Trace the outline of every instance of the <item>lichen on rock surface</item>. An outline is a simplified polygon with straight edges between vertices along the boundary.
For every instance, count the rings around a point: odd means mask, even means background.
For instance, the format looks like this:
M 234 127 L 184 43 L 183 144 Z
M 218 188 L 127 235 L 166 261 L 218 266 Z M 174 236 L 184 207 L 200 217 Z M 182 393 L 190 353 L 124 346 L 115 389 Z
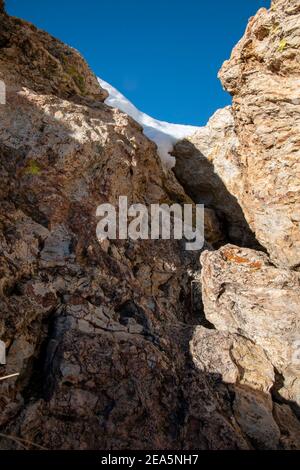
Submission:
M 297 351 L 297 342 L 300 329 L 300 304 L 299 297 L 300 277 L 299 273 L 277 268 L 271 265 L 269 259 L 265 254 L 248 249 L 242 249 L 228 245 L 215 252 L 205 252 L 202 256 L 202 292 L 206 317 L 219 330 L 241 335 L 263 348 L 269 360 L 278 372 L 288 379 L 291 375 L 294 377 L 293 386 L 288 392 L 290 400 L 300 405 L 299 382 L 300 365 L 298 361 L 293 361 L 293 356 Z M 288 380 L 286 380 L 282 391 L 286 394 L 285 390 L 288 385 Z

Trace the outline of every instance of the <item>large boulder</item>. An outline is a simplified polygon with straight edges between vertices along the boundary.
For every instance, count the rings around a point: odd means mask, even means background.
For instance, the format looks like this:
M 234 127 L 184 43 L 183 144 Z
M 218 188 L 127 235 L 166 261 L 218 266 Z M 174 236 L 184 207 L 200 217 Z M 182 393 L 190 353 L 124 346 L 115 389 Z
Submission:
M 300 277 L 298 273 L 274 267 L 266 255 L 253 250 L 226 245 L 216 252 L 206 252 L 201 256 L 202 270 L 201 276 L 202 286 L 202 294 L 206 318 L 220 331 L 241 335 L 263 349 L 268 359 L 278 373 L 283 377 L 284 381 L 279 387 L 278 391 L 282 397 L 299 406 L 300 402 L 300 384 L 299 377 L 300 369 L 299 350 L 300 328 L 300 300 L 299 295 Z M 256 360 L 256 367 L 260 364 Z
M 234 194 L 238 193 L 242 170 L 238 163 L 238 152 L 239 142 L 235 132 L 234 121 L 231 108 L 227 107 L 216 112 L 205 127 L 201 128 L 193 135 L 177 143 L 174 147 L 172 153 L 176 158 L 174 173 L 191 198 L 197 203 L 204 204 L 206 208 L 215 211 L 222 229 L 225 240 L 244 246 L 258 247 L 257 242 L 245 219 L 243 212 Z
M 280 431 L 272 413 L 272 399 L 269 392 L 275 381 L 274 369 L 261 347 L 255 345 L 249 340 L 238 334 L 232 334 L 215 330 L 208 330 L 202 327 L 196 327 L 190 346 L 194 362 L 198 370 L 209 372 L 216 388 L 222 393 L 225 399 L 227 393 L 231 394 L 231 405 L 234 418 L 250 442 L 255 442 L 255 447 L 263 449 L 277 449 L 280 439 Z

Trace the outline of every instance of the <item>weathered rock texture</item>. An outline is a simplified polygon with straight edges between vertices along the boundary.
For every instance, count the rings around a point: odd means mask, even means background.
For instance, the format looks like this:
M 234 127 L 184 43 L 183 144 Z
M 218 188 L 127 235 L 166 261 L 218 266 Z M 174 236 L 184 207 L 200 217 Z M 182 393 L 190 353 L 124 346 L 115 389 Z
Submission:
M 240 213 L 236 203 L 240 206 L 245 217 L 260 244 L 266 248 L 273 262 L 279 266 L 298 269 L 300 264 L 300 145 L 299 141 L 300 125 L 300 6 L 298 0 L 280 0 L 273 2 L 270 10 L 262 9 L 250 21 L 245 34 L 234 50 L 229 61 L 225 62 L 220 72 L 220 77 L 224 86 L 233 96 L 232 109 L 222 110 L 212 119 L 207 128 L 186 141 L 177 145 L 174 153 L 178 158 L 175 173 L 186 188 L 186 173 L 194 171 L 196 176 L 191 189 L 191 195 L 209 204 L 220 212 L 220 206 L 229 226 L 229 241 L 236 243 L 236 221 Z M 246 246 L 244 238 L 240 236 L 239 244 Z
M 26 86 L 39 93 L 54 94 L 59 97 L 84 101 L 93 100 L 103 101 L 109 94 L 100 87 L 96 78 L 78 52 L 30 24 L 20 19 L 10 17 L 2 13 L 0 20 L 0 45 L 1 49 L 0 66 L 0 78 L 15 92 L 21 87 Z M 0 5 L 0 12 L 3 8 L 3 1 Z M 39 80 L 35 80 L 38 74 Z
M 191 303 L 191 281 L 199 274 L 198 254 L 186 252 L 179 241 L 130 242 L 126 240 L 99 244 L 96 238 L 96 207 L 103 202 L 117 203 L 119 195 L 128 195 L 129 203 L 190 202 L 172 174 L 163 171 L 155 146 L 142 133 L 142 129 L 128 116 L 101 103 L 106 94 L 98 86 L 95 78 L 78 54 L 29 24 L 2 14 L 0 18 L 0 69 L 7 86 L 7 104 L 0 107 L 0 334 L 7 346 L 7 365 L 0 368 L 2 377 L 19 371 L 19 377 L 1 381 L 0 416 L 1 433 L 11 437 L 1 438 L 1 448 L 43 447 L 53 449 L 204 448 L 247 448 L 251 446 L 209 382 L 207 374 L 198 372 L 191 361 L 188 347 L 197 313 Z
M 285 377 L 289 377 L 292 387 L 288 390 L 282 387 L 278 370 L 274 365 L 275 361 L 268 357 L 268 348 L 264 349 L 256 339 L 256 334 L 246 334 L 243 328 L 243 322 L 236 314 L 231 323 L 235 322 L 235 327 L 231 326 L 230 322 L 226 323 L 225 307 L 219 305 L 217 300 L 212 300 L 211 295 L 220 296 L 218 273 L 224 266 L 220 267 L 218 259 L 215 267 L 214 262 L 226 252 L 234 253 L 232 246 L 228 246 L 219 252 L 211 253 L 205 252 L 202 256 L 202 262 L 204 266 L 202 277 L 205 311 L 209 320 L 214 320 L 218 330 L 196 327 L 190 345 L 191 356 L 198 371 L 209 376 L 209 380 L 226 407 L 230 407 L 233 419 L 238 425 L 246 439 L 254 448 L 263 449 L 299 449 L 300 443 L 300 424 L 297 418 L 299 395 L 299 382 L 298 386 L 298 398 L 296 390 L 299 373 L 299 365 L 290 370 Z M 233 305 L 236 297 L 229 292 L 223 295 L 230 297 Z M 249 263 L 253 262 L 253 251 L 247 250 L 248 257 L 252 259 Z M 260 328 L 261 320 L 259 317 L 256 322 L 256 328 Z M 208 278 L 210 268 L 213 272 L 212 279 Z M 224 269 L 224 276 L 228 275 L 228 270 Z M 238 273 L 236 273 L 236 282 L 238 283 Z M 216 313 L 211 314 L 213 306 Z M 261 305 L 262 312 L 266 306 Z M 269 323 L 273 320 L 269 315 Z
M 300 274 L 295 272 L 276 268 L 270 264 L 268 257 L 264 254 L 250 249 L 240 249 L 229 244 L 219 250 L 210 254 L 207 250 L 201 257 L 203 268 L 201 275 L 202 279 L 202 291 L 206 317 L 218 330 L 241 335 L 261 347 L 274 367 L 282 376 L 284 380 L 282 393 L 284 397 L 299 406 L 300 402 L 300 362 L 299 358 L 300 306 L 299 288 L 300 284 Z
M 190 345 L 192 357 L 197 368 L 203 371 L 210 371 L 215 381 L 222 380 L 232 394 L 232 410 L 235 418 L 243 432 L 258 449 L 299 449 L 300 441 L 300 334 L 300 300 L 299 296 L 300 278 L 299 273 L 274 267 L 265 253 L 248 249 L 227 245 L 214 252 L 205 251 L 201 256 L 202 270 L 201 274 L 202 296 L 206 319 L 217 329 L 209 330 L 202 327 L 197 327 Z
M 0 335 L 7 345 L 7 366 L 0 366 L 0 377 L 19 371 L 20 376 L 0 382 L 0 447 L 4 449 L 42 446 L 51 449 L 260 449 L 299 448 L 299 423 L 297 419 L 297 380 L 285 354 L 292 351 L 292 337 L 297 327 L 299 277 L 297 273 L 274 268 L 262 253 L 251 251 L 236 253 L 237 248 L 226 247 L 215 253 L 208 244 L 202 259 L 204 265 L 202 279 L 206 319 L 199 325 L 204 313 L 198 289 L 200 273 L 199 253 L 186 252 L 181 241 L 112 241 L 99 244 L 96 238 L 96 207 L 103 202 L 117 203 L 119 195 L 127 195 L 130 203 L 183 203 L 191 201 L 171 172 L 164 172 L 154 144 L 144 136 L 139 125 L 126 115 L 103 104 L 106 92 L 99 87 L 94 76 L 78 53 L 27 23 L 0 13 L 0 78 L 7 84 L 7 104 L 0 106 Z M 215 203 L 207 211 L 208 240 L 220 243 L 221 234 L 213 210 L 223 212 Z M 230 123 L 226 132 L 211 130 L 207 143 L 228 135 L 228 148 L 234 131 Z M 239 221 L 248 230 L 240 212 L 239 219 L 231 218 L 233 233 L 241 232 Z
M 215 210 L 225 231 L 226 239 L 244 248 L 227 245 L 214 252 L 205 252 L 201 257 L 202 270 L 201 275 L 202 297 L 206 321 L 217 330 L 208 330 L 202 327 L 196 329 L 190 346 L 194 362 L 201 371 L 209 371 L 226 383 L 233 394 L 232 411 L 243 433 L 260 448 L 299 448 L 300 362 L 300 303 L 299 299 L 300 221 L 300 147 L 299 143 L 300 89 L 300 8 L 299 1 L 274 1 L 269 11 L 262 9 L 250 21 L 244 37 L 233 51 L 231 59 L 222 66 L 220 77 L 225 87 L 233 96 L 233 105 L 217 112 L 211 119 L 207 126 L 175 146 L 173 153 L 176 158 L 175 174 L 193 200 Z M 256 236 L 258 252 L 253 249 L 256 243 L 251 228 Z M 283 438 L 284 429 L 289 430 Z
M 216 112 L 209 122 L 207 126 L 200 129 L 192 136 L 177 143 L 172 153 L 176 157 L 175 174 L 191 198 L 197 203 L 201 203 L 216 212 L 226 239 L 234 243 L 246 246 L 258 246 L 257 242 L 245 219 L 243 212 L 234 194 L 238 192 L 241 176 L 241 172 L 237 162 L 238 140 L 235 132 L 233 115 L 230 106 Z

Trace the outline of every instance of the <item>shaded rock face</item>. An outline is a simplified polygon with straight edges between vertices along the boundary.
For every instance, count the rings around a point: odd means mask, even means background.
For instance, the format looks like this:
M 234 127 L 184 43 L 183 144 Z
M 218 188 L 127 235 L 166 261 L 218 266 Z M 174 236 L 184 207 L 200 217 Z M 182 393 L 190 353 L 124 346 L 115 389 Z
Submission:
M 234 195 L 237 191 L 241 176 L 241 169 L 238 163 L 238 149 L 239 143 L 235 132 L 233 115 L 230 106 L 216 112 L 209 122 L 207 126 L 200 129 L 192 136 L 177 143 L 174 148 L 172 154 L 177 158 L 174 170 L 175 175 L 192 199 L 197 203 L 205 204 L 205 207 L 215 211 L 222 229 L 223 239 L 242 246 L 251 246 L 255 247 L 259 245 L 248 225 L 238 201 Z
M 218 210 L 223 201 L 225 206 L 222 210 L 229 223 L 229 240 L 237 245 L 231 233 L 236 234 L 236 217 L 239 212 L 235 203 L 239 205 L 258 242 L 268 251 L 273 262 L 280 267 L 298 269 L 300 260 L 300 235 L 299 225 L 300 201 L 299 174 L 300 148 L 299 144 L 300 88 L 300 57 L 299 53 L 300 37 L 300 12 L 298 0 L 279 0 L 273 3 L 270 10 L 261 9 L 250 21 L 244 36 L 233 51 L 230 60 L 225 62 L 219 75 L 224 86 L 233 96 L 232 108 L 218 112 L 206 127 L 186 142 L 179 143 L 174 150 L 177 160 L 175 173 L 186 189 L 188 185 L 185 173 L 195 171 L 196 177 L 193 181 L 192 194 L 196 199 L 205 199 L 213 188 L 214 199 L 207 202 Z M 245 246 L 251 246 L 242 239 L 238 244 Z
M 141 127 L 124 113 L 102 104 L 107 92 L 99 88 L 94 76 L 78 53 L 28 23 L 0 14 L 0 78 L 7 84 L 7 103 L 0 108 L 0 334 L 7 347 L 7 365 L 0 365 L 0 377 L 19 372 L 19 376 L 0 382 L 0 448 L 97 449 L 300 449 L 298 411 L 299 397 L 298 366 L 291 361 L 299 318 L 299 273 L 273 267 L 266 254 L 229 245 L 216 251 L 206 242 L 201 259 L 204 268 L 200 274 L 199 252 L 187 252 L 180 241 L 138 241 L 120 240 L 98 243 L 96 236 L 96 207 L 103 202 L 117 204 L 119 195 L 127 195 L 129 203 L 187 203 L 197 199 L 198 187 L 191 176 L 188 196 L 172 173 L 163 169 L 154 144 L 143 135 Z M 205 198 L 211 193 L 212 203 L 206 200 L 206 239 L 216 245 L 229 236 L 245 244 L 255 243 L 234 194 L 237 182 L 234 165 L 230 161 L 233 145 L 240 146 L 229 109 L 212 118 L 210 127 L 192 141 L 210 162 L 218 161 L 219 179 L 226 173 L 227 183 L 223 182 L 227 205 L 223 204 L 215 179 L 205 188 Z

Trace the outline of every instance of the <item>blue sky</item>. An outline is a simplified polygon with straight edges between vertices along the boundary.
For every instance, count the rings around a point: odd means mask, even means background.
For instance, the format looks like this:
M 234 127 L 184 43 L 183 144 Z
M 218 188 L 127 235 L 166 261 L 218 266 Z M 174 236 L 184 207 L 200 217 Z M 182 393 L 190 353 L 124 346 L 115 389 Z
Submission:
M 10 14 L 30 21 L 80 51 L 96 74 L 116 87 L 132 101 L 138 108 L 156 118 L 176 123 L 203 125 L 216 109 L 229 104 L 231 100 L 230 96 L 222 90 L 222 86 L 217 78 L 217 73 L 223 61 L 228 58 L 233 47 L 242 36 L 249 18 L 261 7 L 269 7 L 271 0 L 17 0 L 6 0 L 7 10 Z

